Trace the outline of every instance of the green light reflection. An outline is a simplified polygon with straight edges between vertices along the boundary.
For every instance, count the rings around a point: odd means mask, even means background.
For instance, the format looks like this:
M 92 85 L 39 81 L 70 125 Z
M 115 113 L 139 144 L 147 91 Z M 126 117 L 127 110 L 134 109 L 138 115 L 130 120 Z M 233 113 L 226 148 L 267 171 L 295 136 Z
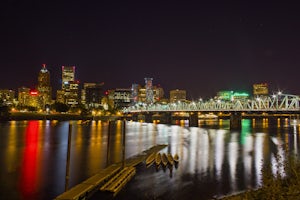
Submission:
M 241 124 L 242 122 L 241 135 L 241 141 L 240 139 L 241 144 L 243 144 L 244 146 L 246 139 L 247 135 L 251 133 L 251 119 L 242 119 L 242 120 Z

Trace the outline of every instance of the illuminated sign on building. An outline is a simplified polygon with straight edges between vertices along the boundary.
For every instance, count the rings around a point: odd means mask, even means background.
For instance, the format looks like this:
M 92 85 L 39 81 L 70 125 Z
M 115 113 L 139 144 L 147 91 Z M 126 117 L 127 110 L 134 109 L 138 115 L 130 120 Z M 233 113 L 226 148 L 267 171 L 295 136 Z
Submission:
M 268 88 L 268 84 L 266 83 L 262 83 L 258 84 L 253 84 L 253 95 L 255 96 L 264 95 L 268 95 L 269 93 Z
M 38 94 L 39 93 L 35 90 L 31 90 L 30 93 L 31 96 L 37 96 Z
M 219 93 L 218 91 L 217 98 L 221 100 L 225 100 L 230 101 L 240 99 L 245 99 L 249 98 L 249 94 L 245 92 L 241 92 L 227 91 L 220 91 Z

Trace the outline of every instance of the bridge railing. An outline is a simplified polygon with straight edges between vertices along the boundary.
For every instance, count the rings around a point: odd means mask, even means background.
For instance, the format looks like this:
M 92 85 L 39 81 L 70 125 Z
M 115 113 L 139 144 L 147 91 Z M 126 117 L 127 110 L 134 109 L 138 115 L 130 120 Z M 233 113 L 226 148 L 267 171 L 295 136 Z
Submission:
M 300 99 L 299 96 L 293 95 L 283 94 L 279 94 L 281 95 L 276 95 L 245 100 L 237 100 L 229 101 L 213 100 L 193 102 L 181 102 L 165 104 L 161 104 L 157 103 L 153 104 L 139 104 L 124 109 L 123 112 L 126 113 L 149 112 L 180 111 L 188 112 L 191 111 L 223 112 L 240 111 L 280 111 L 300 111 L 299 103 Z

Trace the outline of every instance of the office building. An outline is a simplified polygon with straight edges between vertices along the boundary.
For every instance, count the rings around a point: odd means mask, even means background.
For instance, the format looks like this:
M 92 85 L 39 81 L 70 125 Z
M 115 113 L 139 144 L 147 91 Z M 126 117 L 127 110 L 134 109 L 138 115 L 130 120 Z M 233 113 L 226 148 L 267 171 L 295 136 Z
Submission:
M 244 92 L 236 92 L 228 90 L 222 90 L 224 91 L 219 91 L 217 94 L 216 99 L 224 101 L 243 100 L 241 101 L 248 100 L 250 95 L 248 93 Z
M 39 73 L 38 75 L 38 79 L 37 90 L 41 100 L 42 105 L 40 106 L 43 108 L 45 108 L 46 105 L 50 105 L 52 100 L 52 89 L 50 81 L 50 73 L 47 69 L 45 64 L 43 64 L 42 68 Z
M 120 109 L 121 108 L 130 106 L 132 102 L 132 92 L 131 88 L 117 88 L 119 89 L 111 90 L 108 92 L 108 96 L 109 100 L 113 100 L 114 104 L 114 108 Z
M 30 88 L 24 87 L 24 86 L 20 88 L 18 88 L 18 105 L 21 107 L 26 106 L 27 103 L 29 98 Z
M 37 109 L 42 109 L 41 96 L 40 96 L 38 91 L 34 89 L 31 89 L 29 92 L 28 98 L 26 102 L 26 106 L 31 107 Z
M 57 92 L 57 101 L 60 102 L 64 103 L 71 107 L 76 107 L 79 103 L 79 81 L 76 81 L 75 78 L 75 66 L 62 66 L 62 89 L 58 91 Z
M 152 86 L 153 86 L 152 80 L 153 82 L 153 78 L 144 78 L 145 80 L 145 92 L 146 96 L 145 99 L 146 97 L 145 103 L 150 104 L 154 103 L 154 98 Z
M 35 89 L 31 89 L 26 87 L 22 87 L 18 89 L 18 107 L 21 109 L 25 108 L 27 109 L 29 107 L 37 109 L 41 109 L 42 108 L 41 97 L 40 98 L 38 91 Z
M 254 98 L 256 96 L 268 96 L 269 94 L 268 84 L 266 83 L 259 83 L 257 84 L 253 84 L 253 94 Z
M 7 89 L 4 89 L 0 90 L 0 106 L 1 104 L 4 105 L 12 105 L 14 102 L 15 95 L 15 91 Z
M 64 100 L 65 104 L 69 105 L 71 107 L 76 107 L 79 103 L 79 81 L 69 81 L 65 83 L 65 87 L 63 91 L 64 91 Z
M 154 102 L 158 102 L 162 100 L 164 96 L 164 91 L 162 87 L 161 88 L 159 84 L 158 86 L 153 86 L 153 94 Z
M 103 91 L 103 87 L 104 83 L 84 83 L 81 95 L 81 103 L 87 107 L 85 108 L 99 108 L 101 105 L 101 101 L 104 95 Z
M 131 91 L 131 97 L 132 101 L 134 104 L 138 102 L 139 100 L 139 93 L 140 85 L 138 84 L 134 84 L 136 83 L 132 84 Z
M 152 103 L 160 101 L 164 96 L 164 92 L 163 88 L 158 85 L 159 86 L 152 85 L 152 78 L 145 78 L 145 87 L 142 87 L 138 84 L 132 84 L 131 91 L 131 100 L 133 104 L 138 103 L 147 103 L 152 102 Z
M 67 86 L 68 82 L 75 81 L 75 66 L 62 66 L 62 88 L 64 91 L 65 87 L 69 87 Z
M 177 89 L 175 90 L 171 90 L 170 93 L 170 102 L 186 101 L 186 90 L 181 90 Z

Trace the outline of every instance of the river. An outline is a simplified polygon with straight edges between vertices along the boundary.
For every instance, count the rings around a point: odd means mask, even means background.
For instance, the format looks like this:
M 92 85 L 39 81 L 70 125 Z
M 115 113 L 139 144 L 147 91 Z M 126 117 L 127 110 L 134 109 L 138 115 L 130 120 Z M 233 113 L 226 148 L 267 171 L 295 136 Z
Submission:
M 280 165 L 286 158 L 286 149 L 292 154 L 299 154 L 299 135 L 300 129 L 298 125 L 292 125 L 288 118 L 279 120 L 273 124 L 265 119 L 242 119 L 242 130 L 229 130 L 229 120 L 213 120 L 199 121 L 199 127 L 188 127 L 188 121 L 181 121 L 173 122 L 178 125 L 151 124 L 136 122 L 126 122 L 125 157 L 131 157 L 157 144 L 165 144 L 169 146 L 161 151 L 179 155 L 180 160 L 177 168 L 158 169 L 153 166 L 147 168 L 143 163 L 137 166 L 137 174 L 116 197 L 116 199 L 209 199 L 241 191 L 250 188 L 258 188 L 262 183 L 262 176 L 261 172 L 264 165 L 271 165 L 272 174 L 280 173 L 284 175 L 284 168 Z M 65 191 L 65 182 L 69 125 L 71 123 L 70 163 L 69 167 L 70 177 L 68 184 L 71 188 L 110 164 L 122 161 L 122 121 L 116 121 L 109 126 L 108 122 L 94 121 L 87 123 L 81 123 L 81 121 L 29 120 L 31 121 L 13 121 L 0 123 L 0 199 L 10 199 L 14 200 L 23 199 L 45 200 L 53 199 Z M 108 198 L 98 191 L 91 199 Z M 111 134 L 108 138 L 109 129 Z

